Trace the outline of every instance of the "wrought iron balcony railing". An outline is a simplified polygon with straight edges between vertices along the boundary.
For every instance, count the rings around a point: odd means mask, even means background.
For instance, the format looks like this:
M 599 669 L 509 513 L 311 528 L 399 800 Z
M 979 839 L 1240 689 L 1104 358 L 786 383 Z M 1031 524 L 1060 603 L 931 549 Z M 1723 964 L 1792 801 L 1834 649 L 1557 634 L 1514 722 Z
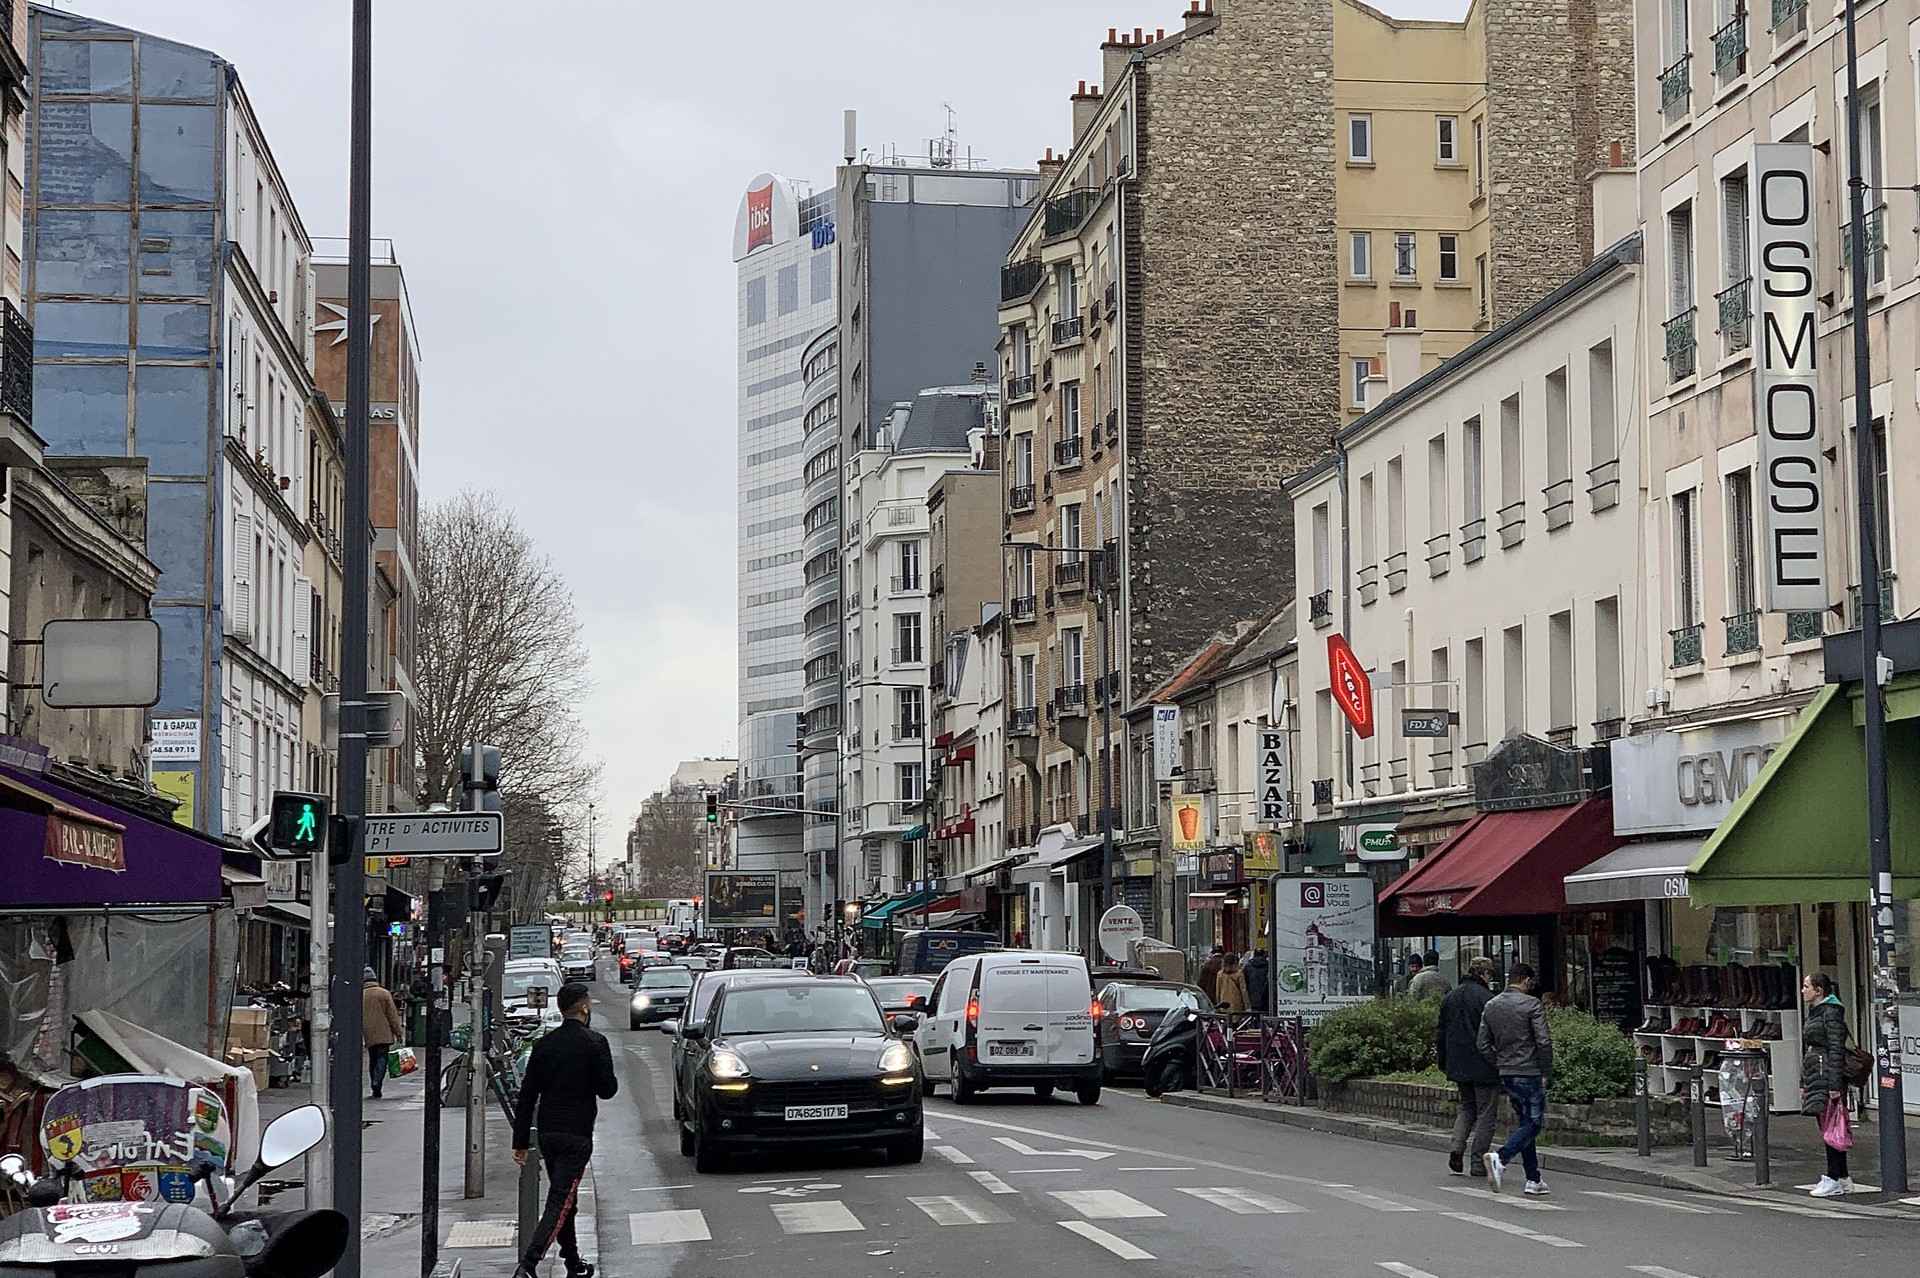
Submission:
M 1035 502 L 1035 488 L 1032 483 L 1011 486 L 1008 491 L 1008 500 L 1009 508 L 1014 511 L 1027 511 L 1033 509 Z
M 32 328 L 11 301 L 0 297 L 0 412 L 10 413 L 30 428 L 33 423 L 34 336 Z
M 1713 34 L 1712 40 L 1714 49 L 1716 77 L 1724 83 L 1735 79 L 1745 71 L 1745 57 L 1748 47 L 1747 24 L 1748 15 L 1743 5 L 1736 7 L 1731 19 Z
M 1694 374 L 1697 366 L 1696 309 L 1690 307 L 1666 320 L 1663 325 L 1665 358 L 1668 368 L 1670 381 L 1679 381 Z
M 1790 644 L 1817 640 L 1824 636 L 1826 612 L 1817 610 L 1789 612 L 1786 617 L 1786 642 Z
M 1671 648 L 1671 665 L 1676 669 L 1701 663 L 1703 659 L 1703 642 L 1704 626 L 1702 622 L 1670 630 Z
M 1761 642 L 1760 631 L 1760 613 L 1756 610 L 1749 610 L 1722 618 L 1725 629 L 1725 651 L 1729 656 L 1759 651 Z
M 1690 54 L 1683 53 L 1679 58 L 1660 73 L 1660 81 L 1662 112 L 1667 122 L 1672 123 L 1690 112 L 1691 89 Z
M 1870 287 L 1884 282 L 1886 276 L 1887 248 L 1884 230 L 1886 205 L 1882 204 L 1866 211 L 1864 220 L 1868 283 Z M 1840 263 L 1843 279 L 1850 284 L 1853 254 L 1851 219 L 1840 227 Z
M 1011 402 L 1029 399 L 1034 395 L 1036 379 L 1034 373 L 1010 376 L 1007 382 L 1007 398 Z
M 1084 327 L 1084 318 L 1076 314 L 1056 321 L 1052 324 L 1052 341 L 1055 346 L 1065 345 L 1079 341 L 1083 335 Z
M 1716 295 L 1719 318 L 1719 328 L 1727 354 L 1748 348 L 1751 343 L 1751 324 L 1752 310 L 1750 292 L 1751 279 L 1741 279 L 1724 289 Z
M 1054 461 L 1057 469 L 1068 469 L 1081 466 L 1083 451 L 1082 437 L 1076 433 L 1056 441 L 1054 447 Z

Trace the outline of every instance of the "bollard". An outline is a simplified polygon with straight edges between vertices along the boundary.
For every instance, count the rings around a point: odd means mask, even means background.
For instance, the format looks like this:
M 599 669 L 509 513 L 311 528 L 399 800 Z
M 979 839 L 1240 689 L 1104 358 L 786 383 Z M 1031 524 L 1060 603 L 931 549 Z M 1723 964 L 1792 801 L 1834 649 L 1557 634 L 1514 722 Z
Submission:
M 1650 1103 L 1647 1064 L 1644 1058 L 1636 1056 L 1633 1074 L 1633 1090 L 1636 1126 L 1636 1152 L 1639 1157 L 1651 1157 Z
M 1689 1108 L 1692 1143 L 1693 1165 L 1702 1169 L 1708 1165 L 1704 1078 L 1703 1066 L 1696 1064 L 1693 1068 L 1690 1084 L 1690 1095 Z
M 525 1164 L 519 1168 L 518 1193 L 517 1252 L 523 1255 L 534 1231 L 538 1225 L 541 1213 L 540 1194 L 540 1174 L 539 1135 L 535 1128 L 530 1134 L 528 1155 Z
M 1753 1154 L 1755 1166 L 1755 1184 L 1759 1187 L 1770 1186 L 1769 1128 L 1771 1101 L 1770 1053 L 1763 1049 L 1759 1059 L 1761 1068 L 1760 1085 L 1760 1101 L 1757 1112 L 1753 1142 Z

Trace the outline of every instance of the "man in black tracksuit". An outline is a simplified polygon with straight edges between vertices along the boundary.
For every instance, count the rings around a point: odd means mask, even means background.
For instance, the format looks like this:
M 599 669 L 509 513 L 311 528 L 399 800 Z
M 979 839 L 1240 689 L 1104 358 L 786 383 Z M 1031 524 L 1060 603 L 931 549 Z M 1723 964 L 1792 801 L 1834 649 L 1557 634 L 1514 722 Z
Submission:
M 514 1278 L 531 1278 L 557 1234 L 568 1278 L 591 1278 L 593 1267 L 582 1260 L 577 1245 L 574 1211 L 578 1187 L 590 1160 L 598 1099 L 611 1099 L 618 1091 L 607 1038 L 590 1028 L 591 1002 L 587 985 L 570 982 L 559 991 L 558 1000 L 564 1023 L 535 1042 L 521 1087 L 513 1135 L 515 1162 L 524 1166 L 534 1126 L 539 1128 L 540 1150 L 550 1182 L 545 1208 Z

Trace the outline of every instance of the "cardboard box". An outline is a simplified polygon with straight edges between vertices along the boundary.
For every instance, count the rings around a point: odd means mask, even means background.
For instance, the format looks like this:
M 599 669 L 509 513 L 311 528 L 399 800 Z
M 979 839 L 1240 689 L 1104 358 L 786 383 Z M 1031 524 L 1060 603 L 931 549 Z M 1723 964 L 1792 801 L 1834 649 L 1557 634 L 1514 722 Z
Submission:
M 269 1009 L 249 1006 L 237 1007 L 231 1008 L 227 1041 L 229 1048 L 265 1049 L 268 1045 L 270 1014 Z

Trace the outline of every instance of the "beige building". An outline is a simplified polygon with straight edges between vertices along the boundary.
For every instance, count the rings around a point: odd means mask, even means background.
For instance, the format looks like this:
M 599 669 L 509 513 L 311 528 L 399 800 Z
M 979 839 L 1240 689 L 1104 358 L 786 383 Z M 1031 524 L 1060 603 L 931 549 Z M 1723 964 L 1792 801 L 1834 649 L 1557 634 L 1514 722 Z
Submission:
M 341 659 L 340 642 L 344 598 L 343 551 L 340 530 L 344 523 L 344 442 L 338 416 L 324 392 L 313 390 L 306 410 L 307 484 L 307 530 L 301 572 L 310 589 L 307 596 L 295 603 L 310 610 L 305 633 L 311 636 L 301 723 L 302 784 L 308 791 L 337 797 L 337 741 L 327 740 L 323 731 L 322 701 L 326 694 L 339 692 Z

